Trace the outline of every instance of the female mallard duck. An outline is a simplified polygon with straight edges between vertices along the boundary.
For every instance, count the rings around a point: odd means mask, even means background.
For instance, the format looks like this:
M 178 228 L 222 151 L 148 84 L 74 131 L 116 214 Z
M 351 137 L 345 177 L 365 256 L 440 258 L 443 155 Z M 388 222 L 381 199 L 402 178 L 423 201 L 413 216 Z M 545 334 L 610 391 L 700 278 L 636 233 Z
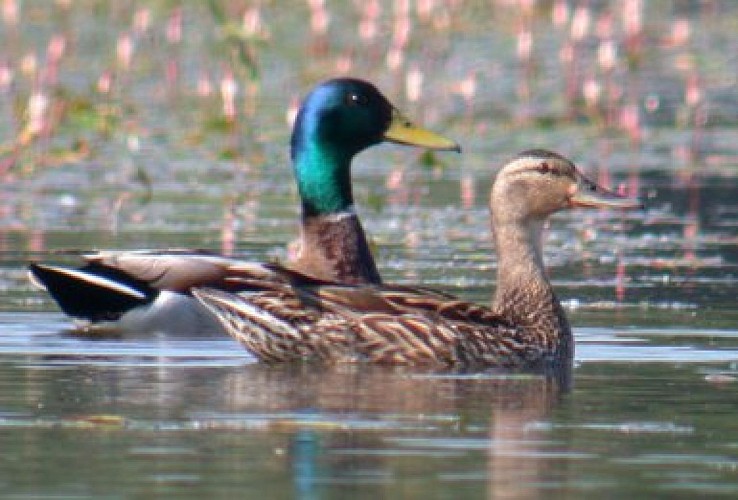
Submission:
M 291 157 L 302 205 L 299 253 L 289 267 L 319 279 L 356 284 L 382 282 L 354 208 L 350 170 L 353 157 L 370 146 L 386 141 L 440 150 L 461 150 L 455 142 L 412 124 L 371 84 L 357 79 L 339 78 L 319 84 L 305 99 L 297 115 L 291 139 Z M 86 326 L 125 332 L 159 330 L 189 334 L 220 329 L 219 323 L 186 293 L 192 286 L 215 286 L 234 289 L 228 281 L 229 268 L 239 261 L 216 255 L 182 250 L 173 251 L 100 252 L 85 256 L 87 264 L 78 270 L 32 263 L 30 270 L 32 281 L 48 291 L 66 314 L 83 322 Z
M 535 366 L 572 359 L 573 338 L 566 316 L 546 276 L 542 256 L 541 235 L 544 222 L 554 212 L 575 207 L 633 209 L 641 207 L 640 202 L 605 190 L 583 176 L 568 159 L 549 151 L 531 150 L 522 153 L 504 166 L 495 179 L 490 198 L 492 226 L 499 259 L 496 291 L 490 308 L 462 301 L 448 295 L 430 290 L 378 285 L 350 286 L 317 281 L 273 265 L 269 271 L 283 278 L 259 279 L 251 269 L 244 269 L 241 282 L 244 291 L 236 293 L 210 288 L 192 290 L 194 295 L 220 318 L 227 331 L 261 361 L 283 361 L 313 359 L 334 362 L 366 361 L 375 363 L 503 366 Z M 237 280 L 238 271 L 234 269 L 232 279 Z

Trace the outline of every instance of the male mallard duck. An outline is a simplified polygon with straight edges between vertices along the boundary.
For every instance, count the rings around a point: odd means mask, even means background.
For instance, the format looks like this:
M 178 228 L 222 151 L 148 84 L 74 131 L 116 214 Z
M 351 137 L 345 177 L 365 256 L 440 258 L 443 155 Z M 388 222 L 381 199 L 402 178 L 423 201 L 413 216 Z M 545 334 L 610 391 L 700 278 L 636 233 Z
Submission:
M 345 283 L 380 283 L 381 279 L 353 204 L 350 169 L 353 156 L 370 146 L 386 141 L 440 150 L 461 150 L 455 142 L 412 124 L 370 83 L 352 78 L 338 78 L 321 83 L 306 97 L 297 115 L 291 139 L 291 157 L 302 205 L 299 254 L 290 267 L 317 278 Z M 175 251 L 99 252 L 85 256 L 86 265 L 78 270 L 34 263 L 29 267 L 32 281 L 48 291 L 66 314 L 98 328 L 131 331 L 162 330 L 173 333 L 197 333 L 207 330 L 220 330 L 220 325 L 186 293 L 192 286 L 222 286 L 228 288 L 228 270 L 237 260 L 201 252 Z
M 379 285 L 350 286 L 318 281 L 276 266 L 269 269 L 281 278 L 260 279 L 251 269 L 244 269 L 241 281 L 244 290 L 237 293 L 212 288 L 194 289 L 193 294 L 220 318 L 227 331 L 262 361 L 319 360 L 334 362 L 364 361 L 373 363 L 504 366 L 546 366 L 572 360 L 573 336 L 565 314 L 546 276 L 542 257 L 541 234 L 545 220 L 554 212 L 575 207 L 633 209 L 641 207 L 641 203 L 606 190 L 584 177 L 567 158 L 545 150 L 530 150 L 520 154 L 504 166 L 495 179 L 490 198 L 492 225 L 498 256 L 497 288 L 490 308 L 463 301 L 446 294 L 425 289 Z M 232 279 L 237 282 L 238 270 L 233 270 Z

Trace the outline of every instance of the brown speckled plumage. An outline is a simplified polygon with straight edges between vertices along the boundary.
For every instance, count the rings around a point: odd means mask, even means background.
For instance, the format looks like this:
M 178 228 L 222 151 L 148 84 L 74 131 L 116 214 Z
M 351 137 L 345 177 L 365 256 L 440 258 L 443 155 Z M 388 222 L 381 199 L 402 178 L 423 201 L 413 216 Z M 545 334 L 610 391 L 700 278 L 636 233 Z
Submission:
M 567 318 L 545 274 L 541 248 L 541 231 L 546 218 L 557 211 L 578 206 L 631 209 L 640 207 L 640 203 L 604 190 L 581 175 L 569 160 L 548 151 L 534 150 L 521 153 L 501 170 L 494 183 L 490 199 L 493 229 L 499 260 L 497 289 L 490 308 L 457 299 L 447 294 L 421 288 L 389 286 L 351 286 L 319 281 L 277 266 L 268 268 L 280 278 L 268 279 L 269 288 L 262 287 L 246 273 L 240 277 L 251 291 L 235 294 L 215 289 L 195 289 L 195 296 L 220 319 L 227 331 L 259 359 L 268 362 L 306 360 L 422 365 L 522 367 L 569 363 L 573 353 L 573 339 Z

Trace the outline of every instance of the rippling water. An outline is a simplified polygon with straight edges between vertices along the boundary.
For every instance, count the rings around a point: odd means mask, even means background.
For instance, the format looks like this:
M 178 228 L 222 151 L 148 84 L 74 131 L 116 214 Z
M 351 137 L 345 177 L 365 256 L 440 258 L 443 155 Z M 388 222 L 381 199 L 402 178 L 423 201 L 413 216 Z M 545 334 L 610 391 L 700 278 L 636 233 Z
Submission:
M 399 70 L 388 68 L 392 34 L 402 29 L 403 6 L 380 2 L 377 39 L 355 40 L 356 27 L 368 14 L 355 6 L 331 6 L 329 30 L 324 37 L 304 25 L 316 13 L 301 2 L 286 10 L 271 4 L 261 6 L 262 30 L 242 40 L 258 59 L 258 76 L 250 83 L 232 34 L 254 22 L 246 3 L 232 2 L 223 12 L 185 3 L 180 12 L 166 2 L 23 2 L 16 20 L 4 9 L 0 63 L 0 445 L 0 488 L 8 498 L 159 496 L 375 497 L 688 497 L 738 494 L 738 434 L 735 430 L 735 393 L 738 382 L 738 197 L 738 105 L 734 64 L 736 6 L 730 3 L 644 2 L 640 36 L 623 10 L 640 2 L 550 2 L 568 7 L 560 26 L 548 3 L 527 13 L 523 2 L 416 2 L 408 10 L 409 38 Z M 351 73 L 373 79 L 410 117 L 459 139 L 465 154 L 424 156 L 406 148 L 384 145 L 362 154 L 354 166 L 355 195 L 386 281 L 433 285 L 482 303 L 489 300 L 497 264 L 488 233 L 487 192 L 496 167 L 519 150 L 547 146 L 570 156 L 595 179 L 643 198 L 647 208 L 638 213 L 575 212 L 554 216 L 546 233 L 546 260 L 552 280 L 574 327 L 577 345 L 571 381 L 519 373 L 454 373 L 368 367 L 262 366 L 229 339 L 151 337 L 90 339 L 76 335 L 48 298 L 28 285 L 24 268 L 29 260 L 75 263 L 75 254 L 90 248 L 204 247 L 255 259 L 281 258 L 296 229 L 297 206 L 287 161 L 287 107 L 314 83 L 348 65 Z M 53 131 L 24 145 L 17 142 L 27 124 L 29 99 L 37 89 L 51 99 Z M 230 71 L 239 82 L 236 124 L 224 124 L 220 83 Z M 49 77 L 54 35 L 66 41 L 56 84 Z M 610 39 L 615 44 L 617 61 L 608 76 L 601 64 Z M 566 65 L 564 55 L 573 42 L 579 66 Z M 532 57 L 524 59 L 526 30 L 530 30 Z M 126 36 L 134 45 L 129 67 L 125 63 Z M 420 74 L 423 83 L 416 101 L 411 87 Z M 589 15 L 583 39 L 573 34 Z M 112 90 L 104 92 L 105 75 L 111 77 Z M 601 99 L 587 102 L 598 85 Z M 183 37 L 176 41 L 179 12 Z M 464 98 L 471 81 L 476 93 Z

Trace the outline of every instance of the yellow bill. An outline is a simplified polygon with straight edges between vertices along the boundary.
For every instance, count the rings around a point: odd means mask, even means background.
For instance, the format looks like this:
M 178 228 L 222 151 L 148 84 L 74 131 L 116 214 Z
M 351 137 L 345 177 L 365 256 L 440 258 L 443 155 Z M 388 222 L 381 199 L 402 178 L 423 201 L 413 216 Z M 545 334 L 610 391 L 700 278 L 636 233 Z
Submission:
M 396 109 L 393 109 L 392 120 L 388 129 L 384 135 L 385 140 L 401 144 L 412 145 L 437 150 L 449 150 L 461 153 L 460 145 L 454 141 L 441 135 L 421 127 L 414 125 L 410 120 L 405 117 Z

